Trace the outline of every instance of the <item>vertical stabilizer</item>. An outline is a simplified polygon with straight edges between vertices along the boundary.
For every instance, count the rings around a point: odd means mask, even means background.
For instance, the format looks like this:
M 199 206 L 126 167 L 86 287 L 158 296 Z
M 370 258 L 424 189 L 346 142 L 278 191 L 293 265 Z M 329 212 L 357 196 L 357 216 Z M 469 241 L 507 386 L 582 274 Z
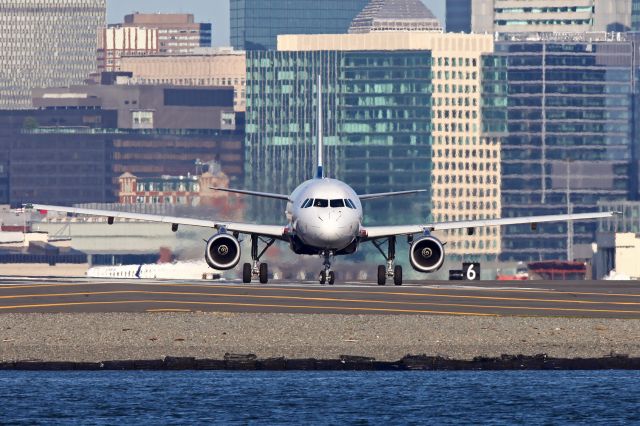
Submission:
M 317 110 L 318 114 L 317 121 L 317 157 L 318 161 L 317 165 L 316 178 L 320 179 L 324 178 L 323 159 L 323 131 L 322 96 L 322 80 L 321 75 L 318 75 L 317 94 Z

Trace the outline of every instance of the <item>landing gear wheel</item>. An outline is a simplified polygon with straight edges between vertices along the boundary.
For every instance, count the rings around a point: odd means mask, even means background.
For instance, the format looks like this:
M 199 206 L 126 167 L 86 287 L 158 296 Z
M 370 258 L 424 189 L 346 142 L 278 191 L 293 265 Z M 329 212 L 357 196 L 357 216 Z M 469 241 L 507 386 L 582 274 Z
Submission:
M 268 282 L 268 265 L 265 263 L 261 263 L 259 267 L 259 279 L 260 283 L 265 284 Z
M 324 270 L 320 272 L 319 278 L 319 282 L 322 286 L 323 285 L 326 283 L 327 276 L 326 275 L 326 270 L 325 272 Z
M 329 285 L 333 285 L 335 282 L 335 274 L 333 271 L 329 271 L 327 280 Z
M 244 263 L 243 266 L 243 273 L 242 275 L 243 283 L 250 283 L 252 278 L 252 268 L 250 263 Z
M 382 286 L 386 284 L 386 269 L 384 265 L 379 265 L 378 268 L 377 278 L 378 280 L 378 285 L 380 285 Z
M 394 285 L 399 286 L 403 285 L 402 284 L 402 268 L 400 265 L 396 265 L 394 269 L 394 275 L 393 279 L 394 281 Z

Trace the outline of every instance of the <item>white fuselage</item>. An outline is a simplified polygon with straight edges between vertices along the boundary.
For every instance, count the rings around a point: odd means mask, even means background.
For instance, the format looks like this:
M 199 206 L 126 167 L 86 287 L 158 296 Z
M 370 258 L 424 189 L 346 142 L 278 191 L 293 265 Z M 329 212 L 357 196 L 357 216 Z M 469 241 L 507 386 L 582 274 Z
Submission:
M 320 250 L 339 251 L 353 243 L 358 237 L 363 216 L 361 203 L 355 191 L 349 186 L 343 182 L 335 179 L 324 178 L 305 181 L 294 190 L 287 205 L 286 212 L 287 218 L 291 232 L 306 246 Z

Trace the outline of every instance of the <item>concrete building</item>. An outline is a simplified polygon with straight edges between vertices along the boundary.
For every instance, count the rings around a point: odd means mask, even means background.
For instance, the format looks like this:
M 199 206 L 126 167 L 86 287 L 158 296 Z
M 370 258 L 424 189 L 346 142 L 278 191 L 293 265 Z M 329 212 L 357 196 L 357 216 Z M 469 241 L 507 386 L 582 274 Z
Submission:
M 622 35 L 587 34 L 570 37 L 563 35 L 549 35 L 545 37 L 515 36 L 496 42 L 494 54 L 483 58 L 483 78 L 485 86 L 494 86 L 495 91 L 485 91 L 484 114 L 495 119 L 486 123 L 500 127 L 501 121 L 508 134 L 502 140 L 502 217 L 551 214 L 572 211 L 577 213 L 596 210 L 598 201 L 618 201 L 635 198 L 637 191 L 637 157 L 633 100 L 637 97 L 637 67 L 633 62 L 634 44 Z M 575 259 L 578 246 L 590 245 L 594 240 L 597 223 L 591 222 L 541 224 L 533 235 L 528 226 L 508 226 L 503 228 L 501 260 L 536 260 Z
M 0 112 L 0 126 L 3 130 L 0 134 L 0 163 L 7 173 L 4 188 L 0 188 L 0 204 L 10 204 L 15 207 L 21 207 L 22 203 L 34 202 L 70 204 L 85 201 L 113 201 L 113 192 L 111 170 L 112 146 L 111 137 L 96 130 L 102 127 L 116 128 L 117 116 L 114 111 L 86 110 L 67 110 L 63 111 L 43 110 L 8 110 Z
M 96 56 L 98 29 L 105 26 L 106 0 L 2 0 L 0 4 L 0 31 L 3 35 L 0 39 L 0 109 L 31 108 L 31 90 L 36 87 L 65 86 L 81 83 L 96 71 Z
M 124 55 L 139 56 L 144 56 L 159 52 L 159 30 L 155 28 L 129 27 L 124 27 L 117 25 L 105 28 L 98 32 L 99 37 L 98 42 L 98 72 L 104 72 L 119 71 L 121 68 L 121 59 Z
M 505 0 L 471 0 L 471 9 L 460 9 L 460 12 L 470 13 L 471 19 L 471 29 L 473 33 L 520 32 L 540 33 L 545 32 L 570 33 L 599 32 L 617 32 L 630 30 L 632 25 L 632 3 L 637 0 L 527 0 L 520 1 Z M 455 8 L 454 3 L 460 3 L 456 0 L 448 0 L 447 7 Z
M 609 274 L 613 269 L 619 278 L 626 277 L 634 279 L 640 279 L 640 263 L 638 259 L 640 255 L 640 201 L 619 201 L 617 202 L 602 202 L 598 203 L 601 211 L 619 211 L 621 215 L 600 221 L 595 246 L 595 253 L 593 261 L 594 271 L 594 277 L 599 279 Z
M 135 13 L 124 16 L 124 20 L 123 27 L 152 28 L 158 29 L 158 46 L 161 53 L 177 54 L 184 53 L 192 53 L 197 47 L 211 47 L 212 27 L 210 23 L 195 23 L 193 14 L 180 14 L 158 13 L 149 14 L 145 13 Z
M 35 103 L 40 109 L 31 110 L 5 111 L 0 115 L 0 127 L 6 130 L 0 133 L 0 167 L 3 171 L 0 180 L 0 203 L 16 205 L 25 202 L 37 202 L 53 204 L 72 204 L 94 202 L 115 202 L 118 191 L 118 176 L 130 172 L 142 178 L 194 174 L 203 162 L 218 161 L 223 171 L 235 185 L 243 180 L 244 153 L 242 120 L 236 125 L 233 107 L 233 90 L 229 88 L 203 88 L 164 86 L 117 86 L 87 85 L 64 89 L 39 90 Z
M 500 135 L 483 131 L 481 69 L 481 55 L 493 53 L 493 37 L 489 35 L 469 35 L 403 31 L 334 35 L 298 35 L 278 36 L 278 52 L 248 52 L 247 123 L 247 183 L 253 189 L 269 189 L 287 193 L 297 181 L 310 177 L 316 128 L 315 78 L 318 73 L 323 75 L 325 142 L 328 146 L 326 169 L 336 177 L 348 181 L 360 193 L 419 188 L 429 188 L 428 197 L 383 202 L 367 210 L 367 223 L 388 222 L 390 216 L 399 221 L 458 220 L 497 217 L 500 213 Z M 446 238 L 448 253 L 496 255 L 499 251 L 499 229 L 484 229 L 471 236 L 451 232 Z M 290 165 L 285 169 L 275 166 L 283 163 Z
M 236 114 L 233 109 L 233 89 L 229 87 L 179 87 L 168 85 L 117 85 L 82 85 L 65 88 L 56 88 L 36 89 L 33 93 L 33 103 L 36 108 L 72 108 L 116 110 L 118 119 L 117 129 L 205 129 L 236 130 Z
M 277 36 L 283 34 L 333 34 L 346 33 L 354 17 L 368 4 L 369 0 L 230 0 L 231 45 L 238 50 L 276 50 Z
M 134 74 L 129 81 L 133 84 L 154 85 L 165 84 L 180 86 L 218 86 L 234 88 L 234 109 L 239 112 L 245 111 L 246 85 L 246 60 L 245 53 L 228 49 L 195 49 L 195 53 L 182 55 L 126 56 L 120 60 L 120 69 Z

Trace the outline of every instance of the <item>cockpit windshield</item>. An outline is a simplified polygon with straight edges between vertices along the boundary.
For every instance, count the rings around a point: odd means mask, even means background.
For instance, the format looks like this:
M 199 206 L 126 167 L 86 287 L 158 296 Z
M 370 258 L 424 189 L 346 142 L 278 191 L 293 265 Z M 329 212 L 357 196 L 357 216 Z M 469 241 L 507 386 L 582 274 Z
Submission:
M 329 207 L 334 208 L 343 208 L 356 209 L 354 202 L 350 199 L 333 199 L 329 200 L 325 199 L 318 199 L 308 198 L 303 201 L 300 207 L 304 209 L 304 208 L 315 207 L 325 208 Z

